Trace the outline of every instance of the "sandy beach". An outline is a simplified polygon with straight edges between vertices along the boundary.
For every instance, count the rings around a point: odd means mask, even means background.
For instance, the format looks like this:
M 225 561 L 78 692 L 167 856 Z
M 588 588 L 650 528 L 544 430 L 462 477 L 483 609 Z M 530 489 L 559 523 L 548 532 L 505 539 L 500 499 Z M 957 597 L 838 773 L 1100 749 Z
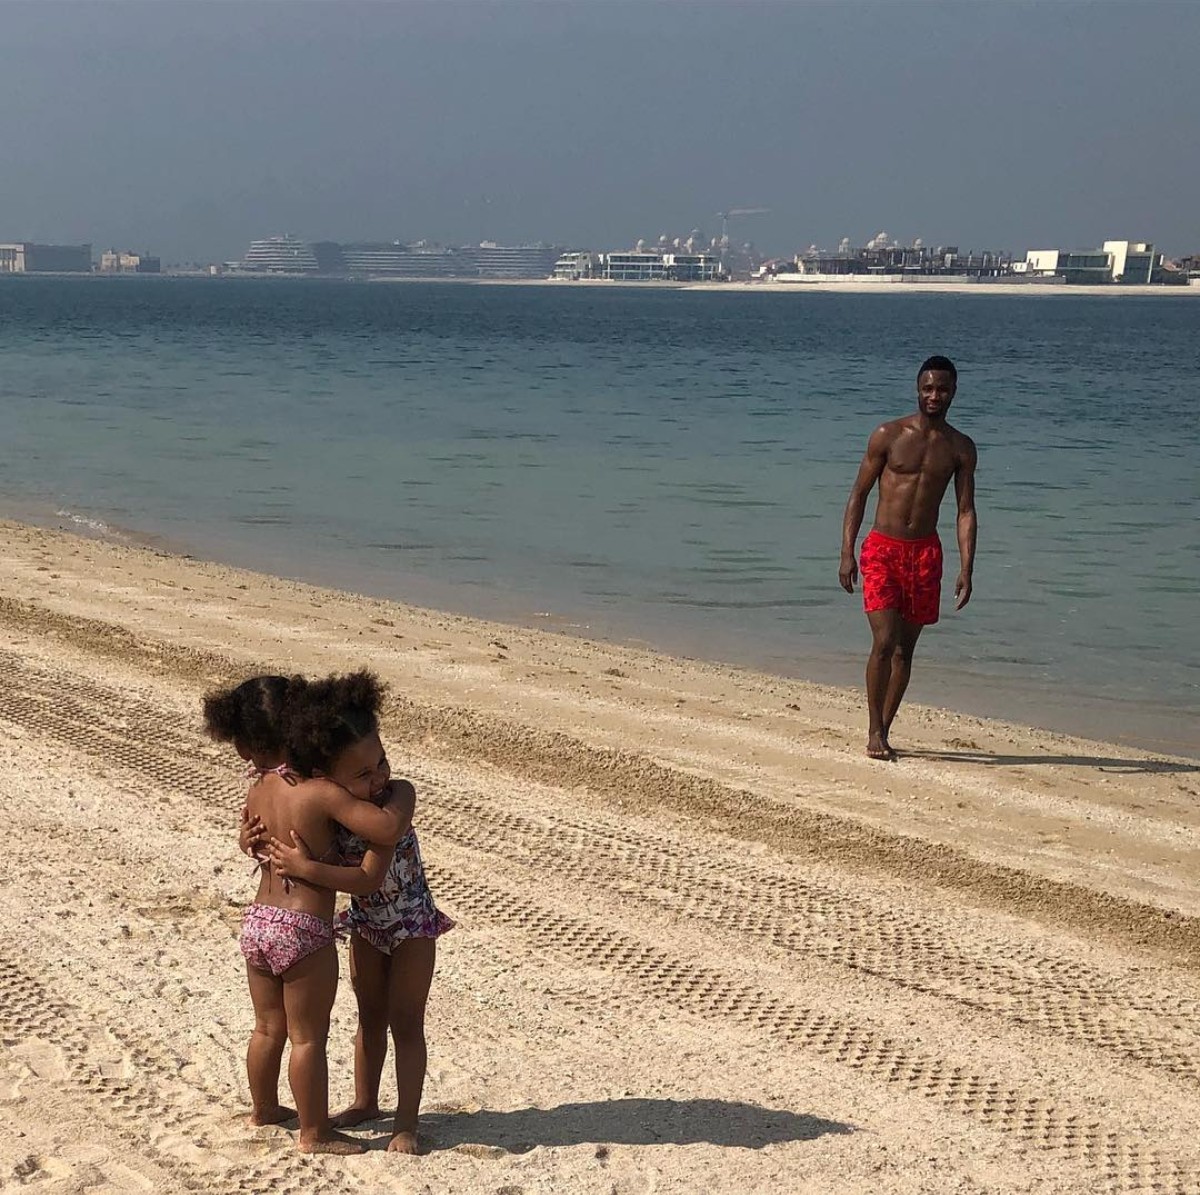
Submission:
M 905 708 L 892 739 L 905 754 L 895 765 L 868 762 L 858 693 L 398 605 L 145 549 L 4 522 L 0 542 L 7 569 L 0 597 L 0 802 L 9 852 L 0 903 L 0 1188 L 48 1193 L 276 1191 L 638 1195 L 649 1192 L 913 1193 L 1138 1192 L 1184 1195 L 1200 1190 L 1200 887 L 1200 764 L 923 707 Z M 359 1130 L 371 1151 L 352 1159 L 300 1157 L 288 1128 L 246 1128 L 243 1054 L 252 1019 L 235 934 L 253 883 L 235 842 L 243 786 L 239 761 L 201 735 L 198 699 L 207 688 L 261 671 L 323 672 L 367 663 L 392 683 L 383 732 L 396 770 L 418 787 L 417 823 L 435 896 L 459 926 L 441 942 L 430 1008 L 430 1067 L 421 1122 L 430 1152 L 417 1160 L 385 1154 L 387 1119 Z M 349 1098 L 354 1010 L 344 964 L 330 1049 L 332 1103 Z
M 1083 285 L 1058 282 L 1038 282 L 978 280 L 967 278 L 874 278 L 863 276 L 838 279 L 827 277 L 806 278 L 802 281 L 756 280 L 732 284 L 732 289 L 778 293 L 826 293 L 917 294 L 998 295 L 1013 297 L 1155 297 L 1200 297 L 1200 286 L 1182 285 L 1131 285 L 1111 284 Z
M 981 279 L 959 276 L 934 277 L 870 276 L 809 276 L 786 281 L 775 278 L 756 278 L 717 282 L 649 281 L 620 281 L 597 279 L 438 279 L 377 276 L 369 279 L 372 284 L 400 285 L 413 283 L 494 287 L 546 287 L 563 289 L 630 290 L 684 290 L 704 293 L 883 294 L 907 295 L 930 294 L 983 295 L 1032 298 L 1045 297 L 1200 297 L 1200 283 L 1185 285 L 1070 284 L 1062 282 L 1033 282 Z M 246 274 L 235 277 L 270 282 L 271 276 Z M 276 275 L 297 278 L 304 275 Z

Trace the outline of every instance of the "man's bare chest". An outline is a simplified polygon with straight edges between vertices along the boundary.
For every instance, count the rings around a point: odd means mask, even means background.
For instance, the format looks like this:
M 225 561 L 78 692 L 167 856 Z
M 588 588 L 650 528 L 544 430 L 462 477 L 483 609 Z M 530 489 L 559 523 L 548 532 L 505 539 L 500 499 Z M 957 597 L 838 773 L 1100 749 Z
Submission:
M 889 447 L 886 465 L 887 471 L 905 478 L 917 478 L 933 482 L 946 482 L 953 476 L 955 469 L 955 455 L 951 445 L 941 439 L 930 440 L 915 436 L 902 436 Z

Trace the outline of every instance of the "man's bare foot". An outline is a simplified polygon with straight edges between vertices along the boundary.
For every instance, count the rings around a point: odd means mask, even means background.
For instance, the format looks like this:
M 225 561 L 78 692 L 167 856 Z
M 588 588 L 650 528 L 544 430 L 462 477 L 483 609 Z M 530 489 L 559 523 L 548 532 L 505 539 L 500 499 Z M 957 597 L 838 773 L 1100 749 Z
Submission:
M 410 1155 L 418 1155 L 420 1151 L 417 1131 L 413 1130 L 394 1131 L 386 1151 Z
M 280 1124 L 295 1118 L 297 1114 L 294 1109 L 280 1105 L 259 1110 L 252 1110 L 248 1117 L 248 1123 L 252 1126 L 260 1126 Z
M 330 1123 L 333 1128 L 344 1128 L 353 1127 L 370 1120 L 377 1118 L 380 1114 L 377 1104 L 365 1105 L 352 1104 L 331 1118 Z
M 896 754 L 888 744 L 884 736 L 879 732 L 869 734 L 866 755 L 873 760 L 892 761 L 896 760 Z
M 307 1140 L 301 1138 L 298 1143 L 298 1150 L 303 1153 L 343 1155 L 359 1154 L 366 1152 L 364 1145 L 338 1132 L 329 1130 Z

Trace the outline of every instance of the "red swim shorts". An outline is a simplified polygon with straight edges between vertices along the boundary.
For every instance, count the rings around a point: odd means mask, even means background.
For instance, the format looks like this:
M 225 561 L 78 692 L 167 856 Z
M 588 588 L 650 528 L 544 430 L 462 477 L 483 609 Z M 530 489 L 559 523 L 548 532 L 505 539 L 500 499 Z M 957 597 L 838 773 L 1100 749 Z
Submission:
M 860 560 L 865 612 L 896 610 L 906 622 L 928 626 L 938 621 L 943 560 L 942 547 L 937 534 L 914 540 L 897 539 L 872 530 L 863 541 Z

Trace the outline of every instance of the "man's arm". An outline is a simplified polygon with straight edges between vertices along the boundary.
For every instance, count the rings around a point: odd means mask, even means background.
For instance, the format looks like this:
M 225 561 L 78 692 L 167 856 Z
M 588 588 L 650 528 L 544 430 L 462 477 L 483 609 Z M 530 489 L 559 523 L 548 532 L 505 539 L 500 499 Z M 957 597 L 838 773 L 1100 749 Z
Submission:
M 871 436 L 848 500 L 844 514 L 842 541 L 839 569 L 839 582 L 848 593 L 853 593 L 858 576 L 858 566 L 855 554 L 856 541 L 865 513 L 867 497 L 881 475 L 886 464 L 889 436 L 886 425 L 877 429 Z
M 974 500 L 977 453 L 974 443 L 968 438 L 964 437 L 966 441 L 964 452 L 955 474 L 955 486 L 958 510 L 956 527 L 961 566 L 955 586 L 956 610 L 961 610 L 969 602 L 972 591 L 972 578 L 977 536 L 977 520 Z
M 293 829 L 291 833 L 292 845 L 287 845 L 273 837 L 269 839 L 266 849 L 273 870 L 279 877 L 289 880 L 300 880 L 317 887 L 363 896 L 370 895 L 381 886 L 393 853 L 392 845 L 370 844 L 359 866 L 328 864 L 314 860 L 303 839 Z
M 323 808 L 328 817 L 337 822 L 352 833 L 373 843 L 393 845 L 406 834 L 411 826 L 415 805 L 415 791 L 410 782 L 403 780 L 391 780 L 389 784 L 389 797 L 382 806 L 377 806 L 370 801 L 357 798 L 335 784 L 329 783 L 321 794 Z

